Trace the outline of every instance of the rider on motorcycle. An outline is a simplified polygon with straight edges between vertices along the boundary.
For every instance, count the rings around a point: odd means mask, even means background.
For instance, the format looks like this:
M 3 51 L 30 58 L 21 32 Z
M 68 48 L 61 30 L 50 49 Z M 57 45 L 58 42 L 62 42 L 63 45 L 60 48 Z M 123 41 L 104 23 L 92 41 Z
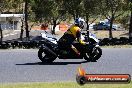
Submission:
M 83 45 L 87 44 L 82 40 L 81 39 L 81 29 L 85 28 L 84 27 L 84 23 L 85 23 L 84 19 L 80 18 L 76 18 L 78 19 L 75 19 L 75 23 L 69 28 L 59 40 L 58 43 L 59 48 L 63 50 L 64 51 L 65 50 L 71 49 L 78 55 L 80 55 L 80 53 L 72 44 L 75 39 L 77 39 L 77 41 Z M 65 52 L 67 54 L 66 50 Z

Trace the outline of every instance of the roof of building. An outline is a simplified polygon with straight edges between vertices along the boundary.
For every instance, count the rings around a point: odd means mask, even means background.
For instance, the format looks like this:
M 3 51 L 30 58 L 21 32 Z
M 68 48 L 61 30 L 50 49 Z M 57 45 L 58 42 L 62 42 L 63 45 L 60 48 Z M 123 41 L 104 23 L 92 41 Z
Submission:
M 0 14 L 0 17 L 23 17 L 25 15 L 23 14 Z

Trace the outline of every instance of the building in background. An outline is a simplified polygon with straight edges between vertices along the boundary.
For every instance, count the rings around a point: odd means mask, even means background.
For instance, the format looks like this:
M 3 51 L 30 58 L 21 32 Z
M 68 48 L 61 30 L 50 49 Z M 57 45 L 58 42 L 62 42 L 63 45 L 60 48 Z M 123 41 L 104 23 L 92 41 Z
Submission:
M 22 14 L 0 14 L 0 22 L 2 30 L 20 30 L 21 28 L 22 22 L 24 15 Z

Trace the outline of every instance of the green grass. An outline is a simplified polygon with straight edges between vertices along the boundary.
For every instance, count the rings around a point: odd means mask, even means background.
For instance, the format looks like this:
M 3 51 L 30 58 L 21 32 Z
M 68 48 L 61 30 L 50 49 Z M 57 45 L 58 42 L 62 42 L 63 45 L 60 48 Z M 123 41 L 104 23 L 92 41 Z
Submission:
M 132 82 L 129 84 L 86 84 L 82 86 L 81 86 L 75 82 L 53 82 L 55 83 L 51 82 L 53 83 L 19 83 L 5 84 L 0 84 L 0 88 L 132 88 Z
M 101 46 L 101 48 L 132 48 L 132 45 L 115 45 L 113 46 Z

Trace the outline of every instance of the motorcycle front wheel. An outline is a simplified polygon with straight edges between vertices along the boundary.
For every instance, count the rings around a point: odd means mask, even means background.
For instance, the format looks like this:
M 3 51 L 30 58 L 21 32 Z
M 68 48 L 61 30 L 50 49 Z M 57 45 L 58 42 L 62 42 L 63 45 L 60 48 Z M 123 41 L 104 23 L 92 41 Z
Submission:
M 44 63 L 52 63 L 56 58 L 57 57 L 53 57 L 52 55 L 45 54 L 43 50 L 41 49 L 39 49 L 38 54 L 39 59 Z
M 96 61 L 101 57 L 102 53 L 102 49 L 99 47 L 94 47 L 91 53 L 87 53 L 84 55 L 84 59 L 88 61 Z

